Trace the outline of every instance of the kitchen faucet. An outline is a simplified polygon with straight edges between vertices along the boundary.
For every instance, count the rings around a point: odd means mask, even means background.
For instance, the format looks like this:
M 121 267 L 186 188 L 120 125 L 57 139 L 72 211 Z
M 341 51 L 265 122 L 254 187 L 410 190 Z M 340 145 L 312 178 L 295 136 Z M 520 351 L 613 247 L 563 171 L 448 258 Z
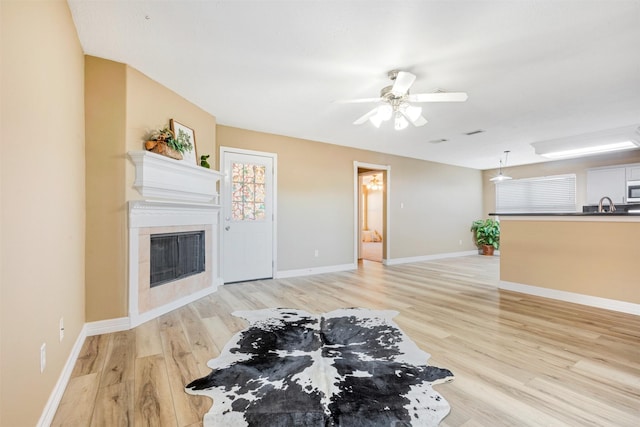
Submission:
M 609 204 L 609 213 L 614 212 L 615 212 L 616 209 L 614 204 L 610 198 L 606 196 L 600 199 L 599 203 L 598 212 L 601 213 L 606 212 L 608 211 L 604 211 L 603 204 L 604 200 L 608 200 Z

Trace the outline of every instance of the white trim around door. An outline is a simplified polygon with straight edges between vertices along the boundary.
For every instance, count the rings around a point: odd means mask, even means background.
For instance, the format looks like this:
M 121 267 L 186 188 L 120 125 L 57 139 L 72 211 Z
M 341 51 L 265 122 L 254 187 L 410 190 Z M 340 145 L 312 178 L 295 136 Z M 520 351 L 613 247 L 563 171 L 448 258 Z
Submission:
M 391 169 L 391 165 L 381 165 L 362 162 L 354 161 L 354 178 L 353 183 L 354 193 L 354 265 L 358 264 L 358 252 L 360 235 L 359 224 L 359 216 L 360 190 L 358 169 L 361 168 L 376 170 L 385 172 L 383 181 L 385 196 L 386 194 L 384 211 L 386 216 L 385 227 L 385 237 L 383 241 L 385 258 L 383 258 L 383 264 L 387 264 L 387 261 L 391 258 L 390 247 L 391 234 L 390 219 Z

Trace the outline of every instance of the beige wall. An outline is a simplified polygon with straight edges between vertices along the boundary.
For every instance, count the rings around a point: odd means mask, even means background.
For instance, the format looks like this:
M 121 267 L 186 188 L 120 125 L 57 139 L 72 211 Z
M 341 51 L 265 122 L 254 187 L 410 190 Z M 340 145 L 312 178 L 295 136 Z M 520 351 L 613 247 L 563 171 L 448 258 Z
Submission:
M 640 149 L 628 152 L 613 153 L 606 155 L 594 156 L 527 165 L 503 168 L 503 172 L 515 179 L 566 174 L 575 173 L 576 177 L 577 203 L 579 212 L 582 210 L 582 206 L 586 204 L 586 177 L 587 169 L 598 167 L 640 162 Z M 489 180 L 498 174 L 497 169 L 483 171 L 483 210 L 486 215 L 491 212 L 495 212 L 495 184 Z
M 4 0 L 0 2 L 2 51 L 1 86 L 2 177 L 2 237 L 0 363 L 0 426 L 34 426 L 41 414 L 84 323 L 84 266 L 85 216 L 83 75 L 83 55 L 66 1 L 29 2 Z M 40 346 L 46 342 L 47 364 L 44 373 L 40 373 Z M 58 324 L 62 316 L 65 323 L 65 339 L 59 343 Z
M 87 237 L 86 242 L 86 316 L 88 321 L 116 318 L 126 316 L 127 298 L 126 254 L 127 240 L 127 225 L 125 211 L 125 198 L 126 106 L 126 65 L 86 55 L 85 62 L 86 165 L 86 183 L 87 187 L 86 210 Z
M 87 261 L 86 266 L 87 288 L 86 313 L 87 321 L 95 321 L 128 316 L 128 274 L 127 201 L 143 198 L 133 187 L 135 167 L 128 158 L 127 151 L 142 150 L 145 137 L 150 131 L 167 126 L 172 118 L 194 129 L 196 142 L 197 154 L 212 154 L 211 160 L 215 159 L 215 118 L 167 88 L 127 65 L 87 55 L 86 64 L 87 164 Z
M 608 217 L 602 221 L 592 220 L 559 221 L 555 220 L 517 220 L 502 217 L 500 279 L 505 281 L 640 304 L 640 293 L 637 274 L 630 266 L 638 265 L 638 246 L 640 239 L 640 222 L 610 222 Z
M 127 111 L 126 122 L 126 151 L 143 150 L 144 137 L 151 131 L 169 125 L 170 119 L 174 119 L 183 124 L 193 129 L 195 133 L 196 150 L 197 160 L 201 154 L 210 154 L 209 163 L 214 164 L 216 156 L 216 118 L 169 89 L 133 68 L 126 66 L 127 91 L 126 106 Z M 126 161 L 126 200 L 141 199 L 141 195 L 133 187 L 135 175 L 135 168 L 132 162 Z
M 469 229 L 472 221 L 481 215 L 481 172 L 474 170 L 305 140 L 251 131 L 224 126 L 217 126 L 217 143 L 222 146 L 276 153 L 278 157 L 277 219 L 278 241 L 278 270 L 282 271 L 353 263 L 354 249 L 354 161 L 391 166 L 390 179 L 391 202 L 388 210 L 390 215 L 390 258 L 394 259 L 470 250 L 475 249 Z M 316 248 L 320 257 L 313 256 Z

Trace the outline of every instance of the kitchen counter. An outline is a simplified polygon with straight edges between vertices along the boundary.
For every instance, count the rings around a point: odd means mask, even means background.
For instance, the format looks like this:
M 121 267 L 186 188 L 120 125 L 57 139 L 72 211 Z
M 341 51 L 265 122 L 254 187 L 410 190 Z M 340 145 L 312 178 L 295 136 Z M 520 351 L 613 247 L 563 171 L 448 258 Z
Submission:
M 514 221 L 553 221 L 576 222 L 640 222 L 640 212 L 615 212 L 611 213 L 585 212 L 574 212 L 570 213 L 490 213 L 489 216 L 494 216 L 502 222 L 507 220 Z
M 488 215 L 495 216 L 557 216 L 555 217 L 562 216 L 580 217 L 585 216 L 585 217 L 600 216 L 606 217 L 613 216 L 640 216 L 640 207 L 637 212 L 630 211 L 628 212 L 617 212 L 619 211 L 611 212 L 581 212 L 559 213 L 491 213 Z
M 631 213 L 507 214 L 495 213 L 499 217 L 501 226 L 500 247 L 500 287 L 506 289 L 621 311 L 640 315 L 640 277 L 634 269 L 640 258 L 640 214 Z

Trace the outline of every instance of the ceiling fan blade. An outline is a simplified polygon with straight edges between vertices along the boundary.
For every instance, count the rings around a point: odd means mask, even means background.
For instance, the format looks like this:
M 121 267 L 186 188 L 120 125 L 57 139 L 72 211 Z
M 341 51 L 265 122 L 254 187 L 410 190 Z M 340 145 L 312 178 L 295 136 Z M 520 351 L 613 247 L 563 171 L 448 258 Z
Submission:
M 407 72 L 399 71 L 395 79 L 395 81 L 391 90 L 391 93 L 396 96 L 400 96 L 405 95 L 411 86 L 414 82 L 416 78 L 414 74 Z
M 427 119 L 421 115 L 415 120 L 416 121 L 411 122 L 415 127 L 419 127 L 424 125 L 428 123 Z
M 434 93 L 428 93 L 412 94 L 408 95 L 407 100 L 411 102 L 462 102 L 467 101 L 468 97 L 467 93 L 463 92 L 436 92 Z
M 424 125 L 428 123 L 428 122 L 424 116 L 420 115 L 419 115 L 413 119 L 412 119 L 410 114 L 408 114 L 404 111 L 400 111 L 403 116 L 411 123 L 416 127 L 424 126 Z
M 336 100 L 332 102 L 334 103 L 340 104 L 359 103 L 365 103 L 378 102 L 382 100 L 379 96 L 375 98 L 364 98 L 360 99 L 340 100 Z
M 365 114 L 353 122 L 354 125 L 359 125 L 364 123 L 371 117 L 378 113 L 378 107 L 375 107 L 375 108 Z

